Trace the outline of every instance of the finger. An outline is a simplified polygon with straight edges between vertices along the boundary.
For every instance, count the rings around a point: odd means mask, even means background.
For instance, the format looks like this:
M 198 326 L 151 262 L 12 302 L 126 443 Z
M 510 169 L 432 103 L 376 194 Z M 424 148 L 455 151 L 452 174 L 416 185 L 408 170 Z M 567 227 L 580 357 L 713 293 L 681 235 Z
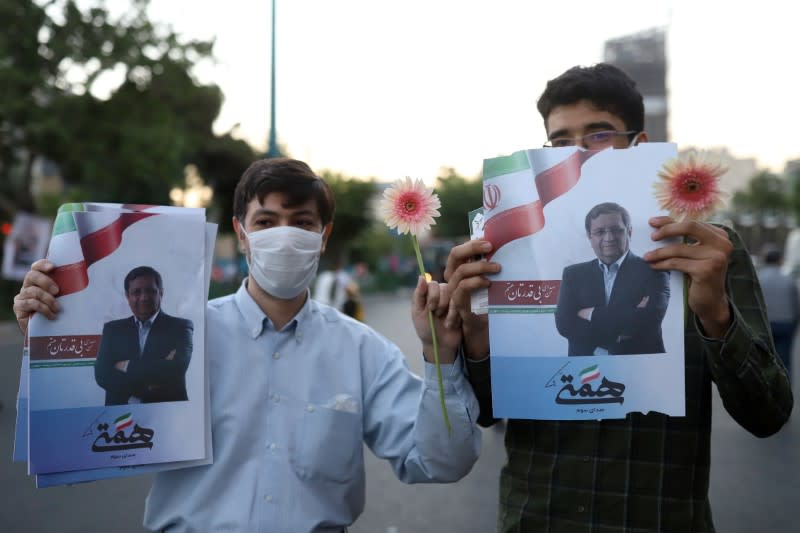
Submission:
M 26 275 L 23 281 L 23 289 L 33 287 L 38 287 L 50 294 L 55 295 L 59 293 L 59 287 L 48 274 L 48 272 L 44 272 L 37 270 L 31 270 Z
M 37 312 L 42 314 L 51 320 L 56 318 L 56 314 L 60 307 L 56 302 L 57 309 L 54 310 L 53 307 L 47 305 L 39 299 L 33 298 L 26 298 L 18 294 L 19 295 L 15 296 L 13 310 L 18 321 L 25 320 L 30 317 L 31 313 Z
M 470 261 L 474 258 L 492 251 L 492 244 L 488 241 L 478 239 L 472 240 L 452 248 L 448 256 L 444 273 L 444 277 L 445 281 L 450 282 L 450 278 L 460 266 Z
M 438 282 L 432 281 L 427 282 L 427 297 L 425 307 L 429 312 L 434 312 L 438 306 L 440 293 L 440 288 Z
M 424 276 L 419 276 L 412 298 L 412 306 L 414 312 L 420 312 L 425 309 L 427 297 L 427 282 Z
M 659 217 L 650 221 L 657 220 L 656 228 L 651 236 L 653 240 L 657 241 L 672 238 L 689 238 L 702 243 L 710 243 L 722 240 L 728 240 L 727 232 L 721 228 L 707 223 L 696 221 L 692 221 L 672 222 L 669 217 Z
M 452 273 L 448 282 L 456 291 L 464 281 L 473 278 L 480 278 L 485 280 L 488 287 L 488 280 L 482 277 L 499 273 L 501 269 L 501 264 L 485 260 L 480 260 L 462 264 Z

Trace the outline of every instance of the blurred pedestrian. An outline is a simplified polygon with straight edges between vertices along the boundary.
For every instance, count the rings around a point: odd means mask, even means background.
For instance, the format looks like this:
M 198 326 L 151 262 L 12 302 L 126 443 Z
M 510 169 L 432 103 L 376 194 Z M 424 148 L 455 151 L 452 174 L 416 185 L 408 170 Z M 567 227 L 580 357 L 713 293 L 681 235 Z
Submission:
M 800 314 L 800 292 L 793 278 L 781 271 L 782 255 L 781 251 L 775 246 L 768 246 L 763 253 L 764 264 L 757 272 L 766 304 L 766 309 L 776 349 L 788 373 L 790 380 L 792 379 L 791 364 L 793 341 Z
M 345 292 L 346 296 L 342 310 L 345 314 L 358 320 L 363 322 L 364 318 L 363 306 L 361 300 L 359 288 L 358 284 L 352 280 L 345 286 Z

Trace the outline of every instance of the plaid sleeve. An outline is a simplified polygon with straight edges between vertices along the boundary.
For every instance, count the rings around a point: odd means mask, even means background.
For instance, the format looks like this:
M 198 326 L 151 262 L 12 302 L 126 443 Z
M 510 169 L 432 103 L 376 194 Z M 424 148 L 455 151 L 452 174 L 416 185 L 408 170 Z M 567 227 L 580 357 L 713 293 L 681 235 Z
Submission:
M 786 423 L 792 410 L 793 398 L 787 373 L 776 353 L 766 313 L 766 308 L 754 266 L 740 236 L 731 228 L 725 228 L 734 247 L 728 264 L 727 281 L 727 293 L 730 305 L 732 321 L 730 328 L 722 340 L 705 338 L 695 316 L 695 325 L 701 336 L 709 367 L 726 410 L 740 425 L 759 438 L 774 434 Z

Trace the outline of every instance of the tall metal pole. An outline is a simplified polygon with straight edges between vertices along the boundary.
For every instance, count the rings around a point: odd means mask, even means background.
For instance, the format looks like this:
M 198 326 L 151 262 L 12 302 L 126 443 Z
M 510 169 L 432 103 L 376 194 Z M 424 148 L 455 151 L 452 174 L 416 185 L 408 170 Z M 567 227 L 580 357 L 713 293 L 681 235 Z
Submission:
M 276 12 L 275 7 L 276 0 L 272 0 L 272 16 L 271 39 L 271 100 L 270 123 L 270 127 L 268 151 L 265 155 L 266 158 L 280 157 L 281 155 L 277 142 L 275 93 L 276 91 L 276 73 L 275 64 L 276 60 L 275 15 Z

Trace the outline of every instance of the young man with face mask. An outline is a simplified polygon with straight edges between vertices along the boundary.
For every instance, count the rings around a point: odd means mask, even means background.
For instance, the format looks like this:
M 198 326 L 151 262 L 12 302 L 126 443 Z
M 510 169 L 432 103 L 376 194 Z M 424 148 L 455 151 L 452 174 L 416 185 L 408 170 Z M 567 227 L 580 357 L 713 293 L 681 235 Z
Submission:
M 468 473 L 477 458 L 480 446 L 477 401 L 462 373 L 456 353 L 461 340 L 460 328 L 443 328 L 446 301 L 440 299 L 440 286 L 420 280 L 413 295 L 412 317 L 426 360 L 424 381 L 411 374 L 399 349 L 367 326 L 309 298 L 308 289 L 333 226 L 334 200 L 329 186 L 304 163 L 289 159 L 257 160 L 244 173 L 235 191 L 233 225 L 250 267 L 250 275 L 235 294 L 209 301 L 206 319 L 214 464 L 157 474 L 146 504 L 144 526 L 155 531 L 341 532 L 363 512 L 365 495 L 364 442 L 378 456 L 388 460 L 398 478 L 405 482 L 454 482 Z M 13 307 L 23 333 L 33 310 L 52 318 L 58 307 L 52 295 L 59 291 L 47 274 L 53 266 L 40 260 L 28 274 Z M 433 310 L 452 435 L 444 425 L 433 364 L 432 338 L 426 310 Z
M 710 532 L 714 530 L 708 496 L 710 459 L 711 385 L 714 381 L 728 413 L 744 428 L 760 438 L 776 433 L 789 418 L 793 400 L 786 371 L 776 356 L 755 271 L 739 235 L 729 228 L 693 221 L 677 222 L 668 217 L 651 218 L 653 242 L 672 239 L 674 243 L 646 253 L 642 258 L 658 271 L 678 270 L 688 276 L 688 315 L 685 330 L 686 417 L 671 417 L 656 413 L 631 413 L 624 420 L 570 421 L 508 420 L 505 439 L 508 461 L 501 473 L 498 530 L 504 532 L 596 532 L 651 531 Z M 548 140 L 547 146 L 580 146 L 586 149 L 623 148 L 645 140 L 643 99 L 632 80 L 618 68 L 603 63 L 590 67 L 574 67 L 549 82 L 538 102 Z M 500 272 L 500 264 L 470 259 L 492 250 L 489 241 L 475 240 L 451 249 L 445 273 L 451 295 L 449 318 L 462 321 L 469 378 L 481 404 L 481 425 L 496 423 L 492 415 L 487 316 L 476 316 L 470 312 L 470 293 L 491 283 L 484 275 Z

